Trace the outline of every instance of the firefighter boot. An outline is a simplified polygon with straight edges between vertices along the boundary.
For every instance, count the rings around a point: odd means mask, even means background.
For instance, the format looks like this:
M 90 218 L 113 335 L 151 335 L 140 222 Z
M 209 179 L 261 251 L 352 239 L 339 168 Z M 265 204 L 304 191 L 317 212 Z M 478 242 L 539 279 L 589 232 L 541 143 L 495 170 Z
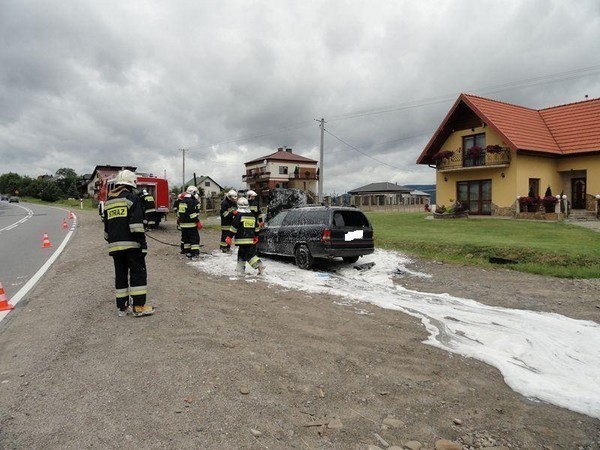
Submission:
M 265 269 L 265 265 L 261 262 L 263 261 L 259 261 L 256 267 L 258 275 L 262 275 Z
M 236 272 L 240 275 L 244 275 L 245 273 L 245 262 L 243 261 L 238 261 L 237 263 Z
M 144 305 L 142 306 L 133 306 L 133 308 L 132 313 L 133 317 L 139 317 L 144 316 L 151 315 L 155 313 L 155 308 L 149 305 Z

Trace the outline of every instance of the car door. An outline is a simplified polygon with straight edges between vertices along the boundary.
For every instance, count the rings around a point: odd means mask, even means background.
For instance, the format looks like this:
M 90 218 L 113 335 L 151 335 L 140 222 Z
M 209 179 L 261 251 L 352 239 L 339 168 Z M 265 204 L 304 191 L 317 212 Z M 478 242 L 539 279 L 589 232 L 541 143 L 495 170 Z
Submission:
M 282 211 L 267 222 L 261 230 L 259 234 L 259 238 L 258 251 L 264 253 L 279 253 L 278 249 L 279 237 L 279 231 L 283 222 L 287 215 L 288 211 Z

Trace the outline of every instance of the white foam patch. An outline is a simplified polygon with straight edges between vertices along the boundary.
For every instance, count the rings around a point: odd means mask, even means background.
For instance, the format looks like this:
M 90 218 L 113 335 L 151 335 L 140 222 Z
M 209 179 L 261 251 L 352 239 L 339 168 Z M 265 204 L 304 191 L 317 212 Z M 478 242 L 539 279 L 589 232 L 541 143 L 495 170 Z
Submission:
M 330 272 L 299 270 L 292 261 L 282 262 L 262 257 L 267 268 L 262 277 L 265 282 L 313 294 L 326 293 L 343 297 L 342 303 L 366 302 L 388 309 L 402 311 L 420 319 L 430 334 L 425 343 L 458 354 L 478 359 L 499 369 L 508 385 L 514 390 L 529 398 L 547 402 L 600 419 L 600 325 L 591 321 L 576 320 L 557 314 L 488 306 L 475 301 L 448 295 L 417 292 L 393 284 L 394 273 L 410 273 L 420 277 L 428 274 L 412 272 L 405 267 L 410 261 L 399 253 L 377 249 L 374 254 L 361 258 L 357 264 L 332 263 Z M 228 276 L 235 271 L 237 255 L 216 253 L 192 264 L 202 271 L 213 275 Z M 375 261 L 375 266 L 369 270 L 356 270 L 353 266 Z

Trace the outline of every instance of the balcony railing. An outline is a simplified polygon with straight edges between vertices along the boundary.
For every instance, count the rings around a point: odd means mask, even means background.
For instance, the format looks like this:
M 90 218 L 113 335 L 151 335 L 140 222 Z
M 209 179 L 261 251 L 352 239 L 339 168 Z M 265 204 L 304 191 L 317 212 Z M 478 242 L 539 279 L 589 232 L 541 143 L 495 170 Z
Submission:
M 270 172 L 258 172 L 260 173 L 255 173 L 242 175 L 242 180 L 245 181 L 249 181 L 259 179 L 266 178 L 272 173 Z
M 302 180 L 318 180 L 318 175 L 314 173 L 295 173 L 291 174 L 289 178 L 291 179 Z
M 500 152 L 496 153 L 492 153 L 483 151 L 480 155 L 472 157 L 465 155 L 463 156 L 462 152 L 457 150 L 448 158 L 440 159 L 436 164 L 436 169 L 442 171 L 456 170 L 466 168 L 468 168 L 502 166 L 510 165 L 511 159 L 510 148 L 502 148 Z

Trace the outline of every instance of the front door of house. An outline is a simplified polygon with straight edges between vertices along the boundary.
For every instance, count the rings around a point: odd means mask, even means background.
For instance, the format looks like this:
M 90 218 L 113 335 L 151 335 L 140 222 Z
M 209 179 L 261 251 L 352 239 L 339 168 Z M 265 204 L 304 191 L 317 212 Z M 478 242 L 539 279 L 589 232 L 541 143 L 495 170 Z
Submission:
M 571 182 L 571 190 L 572 194 L 571 205 L 572 209 L 586 209 L 586 178 L 573 178 Z
M 457 197 L 459 202 L 469 209 L 469 214 L 484 215 L 491 215 L 491 193 L 492 191 L 491 180 L 478 180 L 476 181 L 466 181 L 457 183 Z

